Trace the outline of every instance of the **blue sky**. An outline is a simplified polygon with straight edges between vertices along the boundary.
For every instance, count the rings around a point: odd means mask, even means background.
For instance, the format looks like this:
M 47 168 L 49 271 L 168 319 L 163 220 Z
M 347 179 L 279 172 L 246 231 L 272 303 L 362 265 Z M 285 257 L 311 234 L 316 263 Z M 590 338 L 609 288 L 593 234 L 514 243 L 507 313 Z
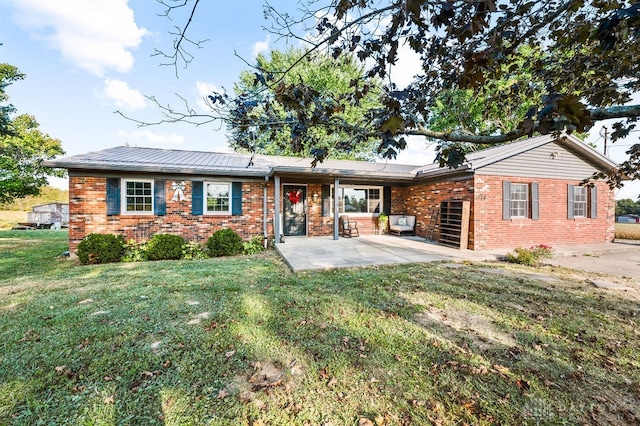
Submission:
M 228 151 L 224 126 L 208 125 L 196 127 L 184 123 L 141 128 L 113 112 L 119 110 L 134 118 L 149 121 L 160 120 L 160 111 L 144 97 L 155 95 L 159 102 L 178 107 L 182 102 L 175 94 L 180 94 L 196 109 L 201 108 L 203 96 L 213 88 L 231 89 L 239 74 L 247 66 L 237 55 L 250 62 L 256 54 L 274 48 L 287 48 L 284 43 L 274 44 L 274 37 L 261 28 L 268 24 L 263 15 L 262 1 L 201 2 L 189 33 L 194 40 L 209 39 L 199 50 L 191 49 L 196 56 L 186 69 L 179 68 L 179 79 L 173 67 L 161 65 L 164 59 L 151 56 L 155 49 L 170 51 L 173 39 L 167 32 L 175 25 L 182 26 L 185 20 L 184 12 L 173 15 L 173 22 L 161 15 L 165 9 L 157 1 L 147 0 L 0 0 L 0 61 L 15 65 L 26 75 L 26 79 L 7 88 L 11 103 L 22 113 L 34 114 L 43 131 L 61 140 L 68 156 L 126 144 L 162 148 L 217 151 Z M 410 148 L 399 156 L 398 162 L 410 164 L 424 164 L 433 162 L 433 148 L 420 139 L 410 141 Z M 407 82 L 417 68 L 417 60 L 406 55 L 393 73 L 394 81 L 400 85 Z M 638 143 L 639 132 L 610 148 L 610 156 L 617 161 L 624 159 L 624 151 L 633 143 Z M 617 194 L 617 198 L 636 198 L 640 190 L 640 185 L 634 183 Z M 278 0 L 269 2 L 277 9 L 294 12 L 295 1 Z M 601 125 L 593 129 L 591 141 L 595 141 L 602 153 L 603 139 L 598 136 Z M 64 182 L 57 181 L 55 186 L 65 186 Z

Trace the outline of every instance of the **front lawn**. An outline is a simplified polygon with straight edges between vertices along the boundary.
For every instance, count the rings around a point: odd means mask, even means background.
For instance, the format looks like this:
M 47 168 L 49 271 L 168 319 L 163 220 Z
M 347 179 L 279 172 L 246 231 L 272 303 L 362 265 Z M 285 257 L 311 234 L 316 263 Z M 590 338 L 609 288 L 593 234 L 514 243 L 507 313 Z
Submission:
M 455 268 L 439 263 L 365 268 L 292 275 L 274 253 L 193 261 L 173 261 L 80 266 L 77 261 L 58 256 L 67 249 L 65 231 L 0 231 L 0 425 L 69 424 L 317 425 L 600 424 L 631 424 L 640 422 L 640 309 L 635 294 L 596 289 L 575 273 L 557 268 L 529 268 L 507 264 L 465 265 Z

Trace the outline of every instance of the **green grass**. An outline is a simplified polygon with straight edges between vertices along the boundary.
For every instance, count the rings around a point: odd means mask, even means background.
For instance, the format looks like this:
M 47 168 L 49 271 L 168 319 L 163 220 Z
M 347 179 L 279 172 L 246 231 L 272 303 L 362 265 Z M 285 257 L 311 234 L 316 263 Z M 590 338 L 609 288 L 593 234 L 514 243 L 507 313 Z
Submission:
M 615 238 L 617 239 L 640 240 L 640 224 L 632 223 L 615 223 Z
M 0 425 L 56 424 L 91 425 L 141 424 L 282 425 L 357 425 L 363 418 L 380 425 L 407 424 L 628 424 L 640 421 L 640 345 L 638 300 L 594 289 L 578 276 L 559 269 L 497 265 L 507 273 L 497 275 L 470 264 L 454 270 L 441 264 L 409 265 L 291 274 L 273 252 L 247 257 L 84 266 L 58 255 L 67 249 L 65 231 L 20 232 L 0 231 Z M 545 273 L 562 278 L 556 284 L 536 279 L 533 273 Z

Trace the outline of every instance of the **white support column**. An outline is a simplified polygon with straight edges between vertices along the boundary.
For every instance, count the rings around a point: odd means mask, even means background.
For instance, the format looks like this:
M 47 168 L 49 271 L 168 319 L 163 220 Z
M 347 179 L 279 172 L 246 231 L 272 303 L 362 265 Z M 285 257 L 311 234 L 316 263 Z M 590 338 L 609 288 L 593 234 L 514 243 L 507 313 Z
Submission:
M 339 179 L 335 177 L 334 184 L 334 210 L 333 208 L 334 216 L 334 235 L 333 239 L 338 241 L 339 237 Z
M 280 236 L 282 232 L 280 228 L 280 207 L 281 203 L 280 184 L 280 178 L 277 174 L 274 177 L 275 194 L 274 198 L 274 226 L 275 242 L 278 243 L 280 242 Z

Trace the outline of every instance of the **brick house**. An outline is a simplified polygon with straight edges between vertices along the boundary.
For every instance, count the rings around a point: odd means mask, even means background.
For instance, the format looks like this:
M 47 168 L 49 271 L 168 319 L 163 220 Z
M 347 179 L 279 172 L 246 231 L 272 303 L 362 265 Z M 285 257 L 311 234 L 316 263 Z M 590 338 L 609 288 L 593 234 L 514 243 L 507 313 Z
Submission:
M 127 239 L 146 240 L 156 233 L 179 234 L 189 241 L 204 242 L 215 230 L 231 227 L 245 239 L 260 235 L 272 240 L 276 236 L 339 236 L 333 211 L 357 221 L 360 234 L 376 234 L 378 213 L 412 215 L 416 217 L 415 231 L 418 236 L 434 235 L 438 239 L 438 207 L 450 200 L 469 201 L 468 248 L 476 250 L 545 244 L 557 245 L 612 242 L 614 235 L 614 194 L 605 182 L 597 182 L 592 189 L 578 185 L 595 172 L 613 168 L 617 165 L 570 134 L 556 140 L 551 136 L 541 136 L 469 154 L 466 162 L 456 169 L 440 168 L 435 164 L 421 167 L 393 163 L 327 160 L 312 168 L 310 159 L 271 156 L 121 147 L 48 161 L 45 166 L 69 169 L 69 229 L 70 249 L 73 253 L 82 238 L 91 233 L 123 234 Z

